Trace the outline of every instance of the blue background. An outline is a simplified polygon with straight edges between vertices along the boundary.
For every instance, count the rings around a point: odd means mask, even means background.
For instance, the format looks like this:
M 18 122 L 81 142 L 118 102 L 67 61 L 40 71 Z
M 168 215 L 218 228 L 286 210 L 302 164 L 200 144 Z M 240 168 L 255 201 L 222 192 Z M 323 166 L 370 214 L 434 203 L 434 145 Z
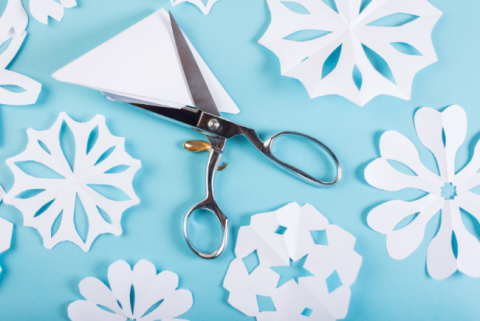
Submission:
M 221 286 L 229 263 L 234 257 L 234 245 L 240 226 L 248 225 L 251 214 L 274 210 L 292 201 L 312 204 L 330 220 L 358 237 L 355 249 L 364 258 L 356 283 L 351 287 L 352 295 L 347 320 L 474 320 L 480 315 L 478 300 L 480 281 L 458 273 L 443 281 L 437 281 L 428 276 L 425 263 L 427 247 L 438 228 L 438 214 L 428 225 L 423 243 L 411 256 L 399 262 L 387 256 L 384 236 L 366 226 L 366 215 L 374 206 L 391 199 L 411 200 L 421 195 L 414 191 L 388 192 L 377 190 L 366 183 L 363 174 L 364 167 L 379 155 L 378 144 L 380 135 L 387 130 L 398 130 L 415 143 L 425 164 L 436 172 L 434 159 L 418 140 L 413 125 L 413 114 L 420 106 L 429 106 L 440 110 L 451 104 L 464 106 L 468 116 L 467 139 L 457 155 L 457 169 L 462 168 L 472 155 L 474 145 L 480 136 L 479 43 L 478 38 L 480 1 L 430 0 L 444 14 L 434 29 L 433 39 L 440 61 L 419 72 L 414 81 L 411 101 L 384 96 L 378 97 L 362 108 L 340 97 L 332 96 L 309 99 L 304 87 L 296 80 L 281 76 L 277 56 L 257 43 L 269 25 L 270 15 L 265 0 L 221 0 L 214 6 L 210 15 L 205 16 L 193 5 L 183 4 L 172 9 L 176 19 L 214 73 L 242 110 L 239 115 L 225 115 L 229 119 L 259 130 L 262 137 L 284 130 L 296 130 L 319 138 L 337 154 L 344 168 L 344 177 L 338 185 L 329 189 L 315 188 L 280 171 L 252 148 L 246 140 L 237 138 L 227 144 L 228 168 L 217 175 L 216 190 L 218 202 L 230 219 L 231 226 L 228 246 L 220 258 L 210 261 L 199 259 L 187 247 L 181 231 L 182 217 L 192 204 L 204 197 L 204 171 L 207 155 L 188 153 L 182 147 L 184 140 L 205 138 L 200 134 L 150 116 L 131 107 L 106 100 L 97 91 L 54 81 L 50 74 L 162 7 L 171 8 L 168 0 L 113 0 L 91 1 L 80 0 L 76 8 L 66 9 L 62 23 L 51 20 L 47 27 L 30 17 L 28 35 L 23 47 L 9 68 L 40 81 L 44 87 L 37 104 L 30 106 L 0 106 L 0 180 L 7 191 L 13 186 L 13 175 L 4 161 L 24 150 L 27 143 L 26 128 L 49 129 L 63 110 L 77 121 L 88 121 L 98 114 L 103 114 L 112 133 L 126 138 L 126 151 L 144 165 L 135 177 L 134 185 L 142 204 L 125 211 L 122 221 L 124 232 L 122 236 L 102 235 L 96 240 L 88 254 L 69 241 L 58 245 L 52 250 L 45 249 L 37 230 L 23 226 L 22 214 L 14 207 L 0 204 L 0 216 L 15 223 L 11 250 L 1 255 L 0 320 L 66 320 L 68 303 L 81 298 L 78 288 L 79 281 L 91 275 L 106 282 L 108 265 L 121 258 L 133 265 L 142 258 L 153 262 L 159 270 L 172 270 L 180 276 L 180 287 L 193 291 L 194 305 L 182 318 L 194 320 L 253 320 L 227 304 L 228 292 Z M 197 217 L 193 223 L 201 227 L 210 221 Z M 321 156 L 308 154 L 300 163 L 307 167 L 305 160 Z M 478 223 L 465 221 L 469 229 L 478 228 Z M 2 0 L 0 10 L 6 6 L 6 0 Z

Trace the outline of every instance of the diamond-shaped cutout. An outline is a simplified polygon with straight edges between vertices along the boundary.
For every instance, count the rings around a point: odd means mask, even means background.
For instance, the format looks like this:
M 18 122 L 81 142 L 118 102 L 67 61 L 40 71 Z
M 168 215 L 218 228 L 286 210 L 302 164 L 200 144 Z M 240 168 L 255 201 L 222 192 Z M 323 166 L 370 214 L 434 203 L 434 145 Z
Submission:
M 279 225 L 275 232 L 277 234 L 283 235 L 286 232 L 287 228 L 283 226 Z
M 260 264 L 259 259 L 257 252 L 257 250 L 254 251 L 242 259 L 247 270 L 250 275 L 259 265 Z
M 305 308 L 301 314 L 302 315 L 307 317 L 311 317 L 309 316 L 312 314 L 313 310 L 309 308 Z
M 336 270 L 335 270 L 327 277 L 326 281 L 328 292 L 331 293 L 341 286 L 343 285 L 343 284 Z
M 259 308 L 259 312 L 267 312 L 276 311 L 275 306 L 271 297 L 270 296 L 266 296 L 256 295 L 257 299 L 257 303 Z
M 328 240 L 326 230 L 312 230 L 314 231 L 310 231 L 310 233 L 315 244 L 322 245 L 328 245 Z

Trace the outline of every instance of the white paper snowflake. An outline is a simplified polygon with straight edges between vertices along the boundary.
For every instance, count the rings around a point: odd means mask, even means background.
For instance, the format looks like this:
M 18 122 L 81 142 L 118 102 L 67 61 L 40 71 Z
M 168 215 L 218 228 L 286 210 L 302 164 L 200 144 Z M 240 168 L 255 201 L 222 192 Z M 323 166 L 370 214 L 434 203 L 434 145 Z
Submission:
M 25 30 L 28 23 L 28 17 L 23 7 L 21 0 L 9 0 L 3 14 L 0 18 L 0 46 L 4 45 L 8 47 L 0 54 L 0 86 L 17 86 L 23 88 L 23 92 L 16 92 L 0 87 L 0 104 L 17 105 L 26 105 L 35 103 L 41 90 L 41 84 L 32 79 L 18 73 L 5 69 L 10 63 L 16 55 L 20 48 L 27 34 Z
M 0 217 L 0 253 L 2 253 L 6 251 L 10 248 L 13 230 L 13 224 L 10 222 Z M 2 269 L 0 266 L 0 271 L 1 273 Z
M 223 285 L 230 293 L 228 301 L 233 306 L 249 316 L 254 316 L 259 320 L 334 320 L 346 317 L 350 298 L 350 286 L 355 280 L 363 259 L 354 251 L 355 237 L 336 225 L 330 225 L 325 217 L 309 204 L 300 207 L 297 203 L 291 203 L 276 211 L 252 216 L 250 226 L 240 227 L 235 251 L 236 257 L 230 264 Z M 278 273 L 299 261 L 304 262 L 302 269 L 307 270 L 303 276 L 293 277 L 287 281 Z M 270 311 L 261 311 L 256 301 L 265 296 L 275 305 Z M 328 280 L 333 277 L 337 277 L 341 283 L 336 289 L 328 288 Z M 258 259 L 257 266 L 249 267 L 246 260 L 254 254 Z
M 26 150 L 17 156 L 7 159 L 6 163 L 11 169 L 15 178 L 13 187 L 4 198 L 4 203 L 16 206 L 24 215 L 24 225 L 36 228 L 42 236 L 46 248 L 51 249 L 58 243 L 64 241 L 72 241 L 85 251 L 89 250 L 93 241 L 99 234 L 110 233 L 118 236 L 122 234 L 121 217 L 125 210 L 139 202 L 132 185 L 133 178 L 142 163 L 127 154 L 124 147 L 125 138 L 113 136 L 105 125 L 105 117 L 98 115 L 87 123 L 75 122 L 64 113 L 61 113 L 52 128 L 43 131 L 27 130 L 28 142 Z M 62 149 L 59 138 L 63 123 L 70 128 L 75 140 L 75 157 L 72 170 Z M 45 178 L 32 176 L 24 172 L 18 165 L 23 162 L 33 162 L 55 172 L 63 178 Z M 88 232 L 84 241 L 75 228 L 75 208 L 77 195 L 88 218 Z M 97 192 L 94 188 L 99 185 L 121 190 L 128 196 L 129 200 L 119 201 L 112 200 Z M 98 138 L 88 152 L 89 139 L 98 128 Z M 51 227 L 59 221 L 59 227 L 56 231 Z
M 426 225 L 435 214 L 441 211 L 441 225 L 440 229 L 429 245 L 427 256 L 427 266 L 429 274 L 436 279 L 445 279 L 457 270 L 473 277 L 480 277 L 480 243 L 464 226 L 460 212 L 460 207 L 479 221 L 480 217 L 480 195 L 469 191 L 480 184 L 480 148 L 480 144 L 476 145 L 474 156 L 468 165 L 455 174 L 455 160 L 456 152 L 463 143 L 466 135 L 467 121 L 465 111 L 459 106 L 451 106 L 441 112 L 425 107 L 418 110 L 415 115 L 415 127 L 420 140 L 435 156 L 440 176 L 433 173 L 422 164 L 417 150 L 412 142 L 398 132 L 390 131 L 383 134 L 380 141 L 380 149 L 381 157 L 369 164 L 365 170 L 365 177 L 368 183 L 377 188 L 389 191 L 396 191 L 406 188 L 414 188 L 429 194 L 417 200 L 409 202 L 397 200 L 386 202 L 374 208 L 368 215 L 368 223 L 374 230 L 387 235 L 387 249 L 390 256 L 398 260 L 406 258 L 415 251 L 423 240 Z M 388 159 L 399 162 L 410 168 L 416 175 L 405 174 L 390 166 Z M 412 221 L 403 228 L 395 229 L 400 222 L 409 217 L 413 217 Z M 452 246 L 452 237 L 454 233 L 458 246 L 458 254 L 455 258 Z
M 363 105 L 378 95 L 385 94 L 410 100 L 413 79 L 417 71 L 438 60 L 430 37 L 432 29 L 442 13 L 425 0 L 372 0 L 365 8 L 361 8 L 362 0 L 334 0 L 336 7 L 331 8 L 320 0 L 267 0 L 271 13 L 271 24 L 259 43 L 271 50 L 280 60 L 282 75 L 295 78 L 301 81 L 306 88 L 311 98 L 325 95 L 336 94 L 344 97 L 359 105 Z M 382 23 L 380 19 L 396 19 L 395 15 L 407 15 L 409 20 L 401 20 L 398 24 Z M 331 70 L 329 57 L 334 58 L 339 49 L 340 53 L 336 66 Z M 390 72 L 394 79 L 389 79 L 377 70 Z
M 134 320 L 138 321 L 169 320 L 181 320 L 175 318 L 188 311 L 194 302 L 190 290 L 178 289 L 178 277 L 174 272 L 166 271 L 157 274 L 155 266 L 150 261 L 140 260 L 132 270 L 126 261 L 120 260 L 110 265 L 108 272 L 109 287 L 96 278 L 89 277 L 81 281 L 79 287 L 81 293 L 86 300 L 78 300 L 70 304 L 68 308 L 69 318 L 73 321 L 90 321 L 94 320 L 111 321 L 119 321 Z M 134 306 L 131 306 L 131 290 L 134 294 Z
M 77 6 L 76 0 L 60 0 L 60 3 L 53 0 L 30 0 L 29 3 L 30 11 L 33 17 L 38 21 L 44 24 L 48 24 L 48 18 L 50 17 L 58 21 L 62 20 L 64 13 L 64 8 L 71 8 Z
M 0 217 L 0 253 L 4 252 L 10 248 L 13 230 L 13 224 L 10 222 Z M 1 202 L 5 194 L 5 192 L 2 186 L 0 186 L 0 202 Z M 1 273 L 2 269 L 0 266 L 0 271 Z
M 187 2 L 192 4 L 198 7 L 202 12 L 205 15 L 209 14 L 213 5 L 219 0 L 170 0 L 172 6 L 175 6 L 182 3 Z

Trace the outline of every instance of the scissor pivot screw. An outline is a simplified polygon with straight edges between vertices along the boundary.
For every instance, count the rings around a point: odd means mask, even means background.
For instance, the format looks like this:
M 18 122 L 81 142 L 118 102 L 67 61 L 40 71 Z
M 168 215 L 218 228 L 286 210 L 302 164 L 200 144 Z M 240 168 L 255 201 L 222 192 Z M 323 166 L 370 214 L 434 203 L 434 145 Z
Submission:
M 198 140 L 191 140 L 186 142 L 185 142 L 183 146 L 188 151 L 197 153 L 198 152 L 206 151 L 210 152 L 211 151 L 211 147 L 210 143 L 204 141 Z M 228 163 L 229 162 L 226 162 L 222 165 L 217 167 L 217 171 L 221 171 L 227 167 Z
M 208 123 L 208 128 L 211 130 L 215 130 L 219 129 L 220 125 L 220 122 L 216 119 L 211 119 Z
M 185 142 L 184 145 L 183 145 L 185 149 L 191 152 L 196 152 L 209 151 L 209 153 L 211 149 L 211 145 L 207 142 L 199 140 L 192 140 Z

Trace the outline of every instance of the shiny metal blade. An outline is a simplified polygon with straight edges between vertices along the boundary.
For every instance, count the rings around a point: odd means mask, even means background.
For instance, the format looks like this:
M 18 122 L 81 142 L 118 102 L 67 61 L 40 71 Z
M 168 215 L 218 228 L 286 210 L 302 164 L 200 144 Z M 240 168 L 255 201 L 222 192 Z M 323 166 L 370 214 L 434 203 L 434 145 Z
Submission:
M 218 116 L 221 116 L 201 72 L 182 32 L 171 13 L 170 13 L 171 24 L 176 45 L 187 83 L 189 87 L 194 104 L 196 108 L 211 114 Z

